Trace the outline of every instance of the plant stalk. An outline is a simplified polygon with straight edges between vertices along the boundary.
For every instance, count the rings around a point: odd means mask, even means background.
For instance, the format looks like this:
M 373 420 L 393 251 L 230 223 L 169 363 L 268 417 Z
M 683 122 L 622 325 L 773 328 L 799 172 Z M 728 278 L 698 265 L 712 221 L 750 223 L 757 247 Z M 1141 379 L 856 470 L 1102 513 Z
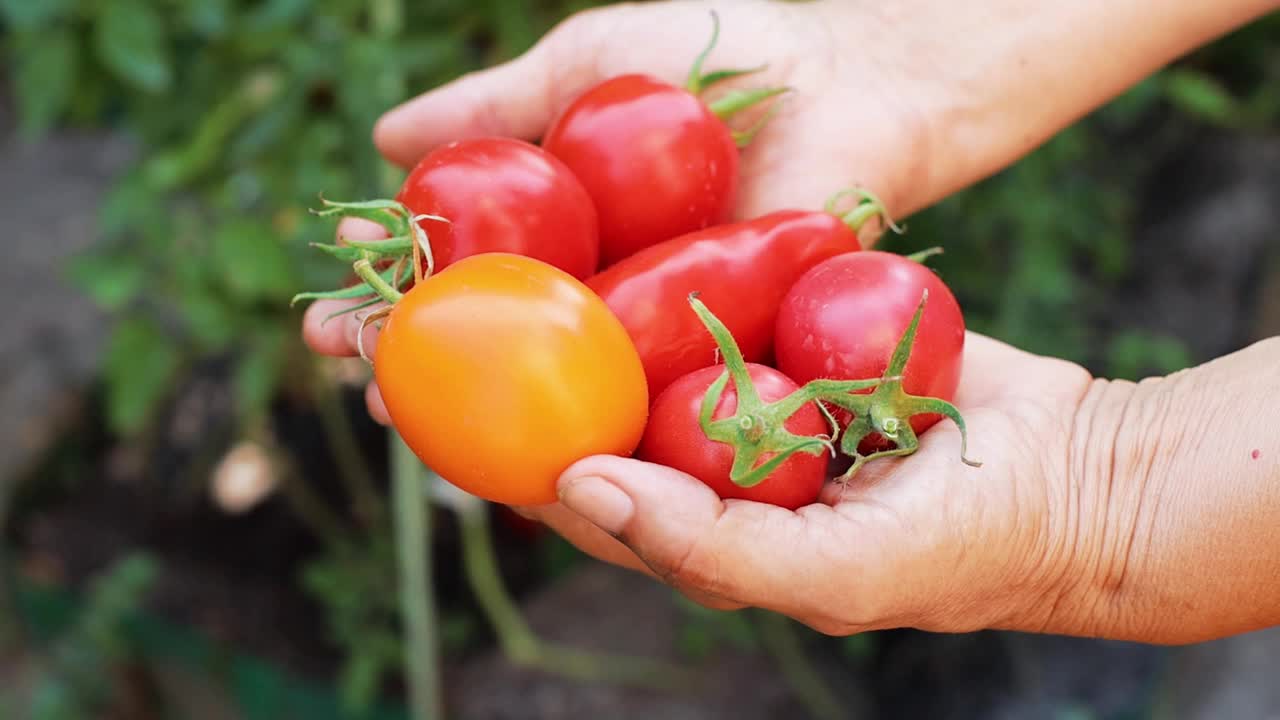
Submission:
M 465 569 L 470 586 L 493 628 L 505 655 L 515 664 L 582 681 L 662 689 L 673 689 L 688 684 L 688 671 L 655 659 L 601 654 L 545 642 L 534 633 L 506 588 L 498 569 L 486 503 L 458 503 L 456 508 L 460 516 Z
M 375 527 L 385 516 L 386 511 L 381 498 L 371 481 L 372 473 L 356 439 L 355 432 L 340 402 L 340 397 L 336 389 L 317 372 L 313 372 L 311 383 L 313 395 L 323 429 L 337 464 L 338 474 L 354 503 L 356 515 L 365 527 Z
M 444 716 L 439 673 L 439 652 L 436 632 L 434 599 L 431 587 L 431 567 L 428 543 L 430 536 L 429 504 L 422 491 L 422 484 L 428 480 L 427 471 L 395 432 L 391 432 L 392 481 L 399 576 L 401 613 L 405 635 L 405 664 L 412 720 L 435 720 Z
M 773 655 L 781 671 L 797 697 L 806 706 L 813 717 L 819 720 L 839 720 L 848 716 L 840 701 L 823 680 L 805 653 L 799 637 L 789 619 L 773 612 L 761 611 L 756 614 L 762 641 Z

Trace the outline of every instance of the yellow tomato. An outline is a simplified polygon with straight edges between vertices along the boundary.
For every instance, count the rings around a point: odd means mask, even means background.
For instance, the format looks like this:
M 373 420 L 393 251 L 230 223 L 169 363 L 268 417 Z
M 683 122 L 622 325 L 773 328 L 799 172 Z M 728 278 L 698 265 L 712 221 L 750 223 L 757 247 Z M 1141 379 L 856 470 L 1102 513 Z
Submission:
M 556 501 L 555 479 L 572 463 L 591 454 L 631 455 L 643 434 L 648 412 L 648 390 L 641 360 L 623 325 L 593 291 L 569 274 L 542 261 L 514 254 L 488 253 L 465 257 L 410 289 L 395 305 L 378 337 L 374 362 L 376 381 L 394 426 L 419 458 L 448 481 L 477 496 L 509 505 L 532 505 Z

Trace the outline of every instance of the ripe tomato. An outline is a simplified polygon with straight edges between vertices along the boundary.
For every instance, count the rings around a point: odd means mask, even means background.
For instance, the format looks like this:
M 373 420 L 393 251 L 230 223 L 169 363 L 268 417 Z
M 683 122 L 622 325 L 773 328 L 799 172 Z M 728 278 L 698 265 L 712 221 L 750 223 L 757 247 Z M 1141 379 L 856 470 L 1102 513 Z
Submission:
M 448 481 L 477 496 L 504 504 L 531 505 L 555 502 L 557 478 L 568 465 L 590 454 L 630 455 L 643 435 L 649 399 L 642 364 L 624 328 L 595 293 L 569 274 L 539 260 L 507 253 L 486 253 L 463 258 L 409 290 L 393 307 L 377 340 L 373 371 L 392 423 L 420 459 Z
M 456 141 L 440 147 L 423 157 L 406 178 L 395 198 L 417 215 L 438 215 L 450 222 L 427 219 L 418 221 L 427 233 L 437 270 L 458 259 L 483 252 L 509 252 L 539 259 L 583 280 L 596 271 L 599 257 L 598 221 L 595 208 L 583 184 L 559 159 L 533 144 L 512 138 L 486 137 Z
M 734 446 L 709 439 L 700 425 L 699 417 L 701 405 L 709 387 L 726 370 L 724 365 L 700 368 L 673 381 L 654 401 L 649 421 L 637 453 L 639 458 L 686 472 L 711 487 L 720 497 L 751 500 L 793 509 L 815 502 L 825 481 L 829 455 L 794 453 L 759 484 L 743 488 L 731 480 L 730 472 L 734 459 Z M 796 383 L 777 370 L 761 364 L 747 363 L 746 368 L 762 401 L 769 403 L 783 398 L 797 389 Z M 830 432 L 831 428 L 814 403 L 808 403 L 788 418 L 782 427 L 798 435 L 815 436 Z M 712 417 L 717 420 L 732 416 L 737 411 L 737 394 L 731 381 L 723 392 Z M 767 461 L 771 455 L 764 455 L 757 464 Z
M 953 294 L 938 276 L 922 264 L 901 255 L 880 251 L 864 251 L 834 256 L 814 266 L 794 284 L 780 306 L 775 333 L 776 365 L 801 385 L 818 377 L 843 380 L 878 378 L 885 372 L 898 340 L 910 322 L 927 288 L 928 299 L 903 376 L 902 387 L 906 393 L 951 401 L 960 379 L 965 332 L 963 315 Z M 934 413 L 913 416 L 911 426 L 919 434 L 943 417 Z
M 611 78 L 584 92 L 555 119 L 543 139 L 543 147 L 564 162 L 583 182 L 599 213 L 601 263 L 604 267 L 655 243 L 727 220 L 737 194 L 739 151 L 730 128 L 692 92 L 644 75 L 631 74 Z
M 625 325 L 641 355 L 653 397 L 680 376 L 715 362 L 717 345 L 697 316 L 688 310 L 688 293 L 697 291 L 709 307 L 725 323 L 747 361 L 766 362 L 772 346 L 777 308 L 790 287 L 805 271 L 826 258 L 861 248 L 856 231 L 836 215 L 821 211 L 781 210 L 743 222 L 722 224 L 653 245 L 621 261 L 587 280 Z

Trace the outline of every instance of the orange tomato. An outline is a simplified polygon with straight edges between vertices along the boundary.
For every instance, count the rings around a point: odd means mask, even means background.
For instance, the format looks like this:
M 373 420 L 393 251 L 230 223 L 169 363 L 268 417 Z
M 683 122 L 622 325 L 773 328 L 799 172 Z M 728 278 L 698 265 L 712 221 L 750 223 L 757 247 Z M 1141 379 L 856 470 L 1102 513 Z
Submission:
M 395 305 L 379 335 L 374 358 L 375 377 L 393 424 L 416 456 L 445 479 L 477 497 L 509 505 L 531 505 L 555 502 L 555 480 L 571 463 L 591 454 L 631 455 L 643 434 L 648 412 L 648 390 L 641 360 L 623 325 L 593 291 L 566 272 L 533 258 L 505 253 L 485 253 L 462 258 L 408 291 Z

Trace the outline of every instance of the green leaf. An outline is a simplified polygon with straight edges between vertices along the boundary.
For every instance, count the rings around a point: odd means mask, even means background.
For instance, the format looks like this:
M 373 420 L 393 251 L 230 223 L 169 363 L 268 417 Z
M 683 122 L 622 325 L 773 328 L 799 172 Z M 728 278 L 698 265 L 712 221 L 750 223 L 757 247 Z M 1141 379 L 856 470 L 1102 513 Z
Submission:
M 27 136 L 34 136 L 49 128 L 67 109 L 74 90 L 77 71 L 78 47 L 70 30 L 58 29 L 34 35 L 23 36 L 18 45 L 17 59 L 14 77 L 14 87 L 19 106 L 22 130 Z
M 155 410 L 170 388 L 181 365 L 181 355 L 175 341 L 149 320 L 138 316 L 123 321 L 113 330 L 106 353 L 104 372 L 106 384 L 106 411 L 109 425 L 114 432 L 126 435 L 137 433 L 150 421 Z
M 68 266 L 67 273 L 71 281 L 85 292 L 98 306 L 111 311 L 119 310 L 135 298 L 143 287 L 146 278 L 144 266 L 141 259 L 123 255 L 85 255 L 74 258 Z
M 220 37 L 226 30 L 230 24 L 231 11 L 228 0 L 198 0 L 194 2 L 184 3 L 186 7 L 184 21 L 186 26 L 200 35 L 210 38 Z
M 298 286 L 298 279 L 289 253 L 282 242 L 274 235 L 269 226 L 248 220 L 235 220 L 222 225 L 215 233 L 213 255 L 222 284 L 234 298 L 245 302 L 264 301 L 286 302 Z
M 182 283 L 182 293 L 179 299 L 179 308 L 186 324 L 186 328 L 200 345 L 202 350 L 211 351 L 219 351 L 228 347 L 235 338 L 236 332 L 240 329 L 242 317 L 232 305 L 212 289 L 196 280 Z
M 101 61 L 123 81 L 141 90 L 154 93 L 167 90 L 173 80 L 164 22 L 162 18 L 151 4 L 137 0 L 113 0 L 105 5 L 95 27 L 96 50 Z
M 287 338 L 282 327 L 275 325 L 269 325 L 255 335 L 247 350 L 241 357 L 234 376 L 236 404 L 241 416 L 247 419 L 260 418 L 265 415 L 280 381 L 287 348 Z
M 75 0 L 0 0 L 0 19 L 16 30 L 25 31 L 45 28 L 63 17 L 72 6 Z
M 1165 77 L 1164 90 L 1170 101 L 1184 111 L 1201 119 L 1217 125 L 1231 126 L 1241 113 L 1236 100 L 1225 88 L 1209 75 L 1187 69 L 1169 70 Z

